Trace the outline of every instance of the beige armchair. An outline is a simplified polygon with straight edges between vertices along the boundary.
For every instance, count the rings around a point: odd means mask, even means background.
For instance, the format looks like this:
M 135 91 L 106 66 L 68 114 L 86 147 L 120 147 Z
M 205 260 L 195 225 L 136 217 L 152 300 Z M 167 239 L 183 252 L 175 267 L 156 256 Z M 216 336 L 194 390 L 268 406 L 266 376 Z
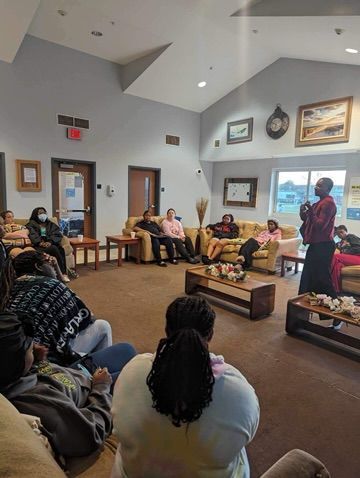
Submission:
M 73 249 L 71 245 L 68 237 L 64 236 L 63 237 L 60 244 L 63 248 L 65 252 L 66 264 L 67 268 L 73 268 L 74 266 L 74 262 Z M 15 220 L 14 218 L 14 223 L 22 225 L 26 225 L 29 221 L 29 219 L 25 218 L 16 218 Z M 51 217 L 50 220 L 58 225 L 58 221 L 56 217 Z M 21 247 L 20 244 L 17 244 L 17 247 Z M 2 241 L 6 244 L 6 240 Z M 24 246 L 28 245 L 30 244 L 24 244 Z
M 269 273 L 274 273 L 281 268 L 281 256 L 285 253 L 296 253 L 301 242 L 301 238 L 298 235 L 298 231 L 295 226 L 287 225 L 279 225 L 282 232 L 282 239 L 278 241 L 274 241 L 270 243 L 268 249 L 256 251 L 253 255 L 253 268 L 267 271 Z M 239 235 L 242 244 L 252 237 L 256 237 L 260 232 L 267 229 L 267 224 L 263 224 L 250 221 L 234 220 L 239 228 Z M 241 243 L 234 245 L 229 245 L 224 248 L 220 258 L 222 261 L 235 262 Z M 206 255 L 209 241 L 213 236 L 213 232 L 202 229 L 200 232 L 200 247 L 202 255 Z
M 141 238 L 141 253 L 140 257 L 142 262 L 147 262 L 156 261 L 152 251 L 151 240 L 150 236 L 147 232 L 143 231 L 136 232 L 136 237 Z M 138 222 L 144 218 L 141 215 L 136 217 L 129 217 L 126 222 L 125 227 L 123 230 L 123 235 L 130 235 L 130 233 Z M 184 231 L 186 236 L 190 237 L 194 247 L 195 248 L 198 232 L 197 228 L 184 227 Z M 160 225 L 165 218 L 165 216 L 152 216 L 150 219 Z M 160 248 L 161 257 L 164 259 L 167 259 L 167 255 L 166 251 L 165 246 L 161 245 Z M 129 246 L 129 254 L 134 255 L 135 257 L 135 250 L 133 254 L 132 253 L 132 248 L 133 247 Z M 177 254 L 175 250 L 175 257 L 177 257 Z

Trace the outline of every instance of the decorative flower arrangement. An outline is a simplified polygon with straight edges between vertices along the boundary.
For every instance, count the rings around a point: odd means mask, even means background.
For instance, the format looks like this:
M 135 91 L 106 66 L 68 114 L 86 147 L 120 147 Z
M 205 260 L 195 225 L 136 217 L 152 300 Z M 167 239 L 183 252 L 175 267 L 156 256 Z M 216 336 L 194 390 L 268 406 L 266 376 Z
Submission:
M 334 299 L 329 296 L 325 294 L 317 294 L 313 293 L 307 297 L 311 305 L 318 305 L 328 307 L 332 312 L 337 313 L 341 313 L 346 314 L 350 316 L 358 323 L 360 323 L 360 307 L 356 304 L 356 300 L 354 297 L 344 296 Z
M 242 270 L 241 264 L 233 265 L 228 263 L 224 263 L 218 262 L 220 263 L 208 265 L 205 272 L 213 276 L 218 277 L 223 279 L 227 279 L 234 282 L 247 280 L 248 274 Z

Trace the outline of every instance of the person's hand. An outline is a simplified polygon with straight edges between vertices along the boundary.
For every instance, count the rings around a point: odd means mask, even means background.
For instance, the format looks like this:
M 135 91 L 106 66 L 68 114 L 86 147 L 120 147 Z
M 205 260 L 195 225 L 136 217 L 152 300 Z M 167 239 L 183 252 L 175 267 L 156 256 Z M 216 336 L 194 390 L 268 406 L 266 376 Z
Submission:
M 103 367 L 105 368 L 101 368 L 97 369 L 93 375 L 93 384 L 112 384 L 112 378 L 109 372 L 108 371 L 107 367 Z
M 40 344 L 35 344 L 34 342 L 33 347 L 33 351 L 34 359 L 36 362 L 39 361 L 45 361 L 47 358 L 49 349 L 45 346 Z
M 41 241 L 39 245 L 40 247 L 45 248 L 50 247 L 51 245 L 51 243 L 46 241 Z

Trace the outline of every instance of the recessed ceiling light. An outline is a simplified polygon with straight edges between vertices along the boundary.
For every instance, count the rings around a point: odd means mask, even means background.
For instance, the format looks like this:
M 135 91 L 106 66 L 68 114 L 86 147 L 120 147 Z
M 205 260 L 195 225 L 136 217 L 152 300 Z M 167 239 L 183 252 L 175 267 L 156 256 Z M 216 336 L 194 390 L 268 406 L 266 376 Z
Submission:
M 206 86 L 207 82 L 206 84 L 206 81 L 202 81 L 198 83 L 198 87 L 202 88 Z
M 99 31 L 95 31 L 95 30 L 91 32 L 92 35 L 98 37 L 104 36 L 103 35 L 103 33 Z
M 358 50 L 350 48 L 348 48 L 344 50 L 348 53 L 354 54 L 358 53 Z

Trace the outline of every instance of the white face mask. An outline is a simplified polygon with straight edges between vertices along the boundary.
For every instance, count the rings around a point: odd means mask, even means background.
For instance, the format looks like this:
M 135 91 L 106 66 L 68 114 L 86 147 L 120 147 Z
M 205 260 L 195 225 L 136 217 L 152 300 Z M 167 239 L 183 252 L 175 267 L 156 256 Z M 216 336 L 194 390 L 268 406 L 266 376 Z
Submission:
M 45 222 L 47 219 L 47 214 L 43 213 L 38 215 L 38 219 L 42 222 Z

